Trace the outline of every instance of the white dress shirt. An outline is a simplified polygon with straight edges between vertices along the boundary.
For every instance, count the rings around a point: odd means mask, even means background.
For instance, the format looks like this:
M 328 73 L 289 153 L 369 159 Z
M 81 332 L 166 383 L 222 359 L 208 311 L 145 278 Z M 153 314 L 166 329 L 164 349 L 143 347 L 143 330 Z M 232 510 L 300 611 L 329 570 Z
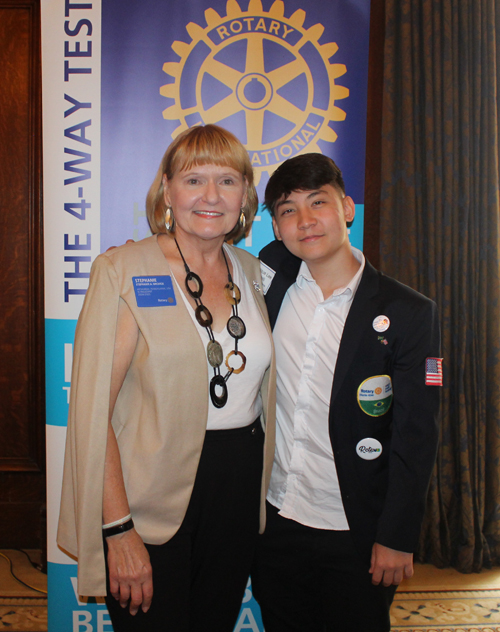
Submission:
M 352 248 L 353 254 L 360 263 L 359 269 L 346 287 L 337 289 L 325 301 L 321 290 L 312 277 L 306 264 L 302 262 L 296 281 L 287 291 L 274 330 L 277 367 L 277 390 L 276 451 L 268 497 L 269 502 L 280 509 L 281 515 L 308 526 L 321 529 L 344 530 L 349 529 L 342 501 L 329 433 L 329 411 L 334 372 L 345 322 L 364 269 L 365 259 L 359 250 Z

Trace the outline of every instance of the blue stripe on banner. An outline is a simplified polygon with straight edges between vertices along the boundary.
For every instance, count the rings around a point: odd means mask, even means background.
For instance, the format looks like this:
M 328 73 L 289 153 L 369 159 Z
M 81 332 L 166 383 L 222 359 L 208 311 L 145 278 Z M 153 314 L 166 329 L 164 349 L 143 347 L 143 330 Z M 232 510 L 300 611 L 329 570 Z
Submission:
M 61 319 L 45 319 L 46 373 L 46 402 L 47 424 L 61 426 L 67 426 L 68 408 L 70 391 L 71 371 L 74 338 L 77 321 Z
M 50 597 L 48 605 L 49 628 L 51 632 L 112 632 L 113 628 L 103 598 L 80 598 L 77 593 L 77 564 L 59 564 L 48 562 L 48 590 Z M 249 580 L 234 632 L 260 632 L 263 628 L 259 606 L 252 596 L 250 579 Z
M 258 256 L 261 249 L 274 239 L 271 218 L 270 214 L 263 205 L 259 205 L 259 208 L 253 222 L 250 234 L 236 245 L 245 249 L 255 256 Z
M 349 229 L 349 240 L 352 246 L 359 249 L 359 250 L 363 250 L 364 226 L 364 204 L 355 204 L 355 218 L 351 225 Z M 350 194 L 347 192 L 348 196 Z
M 264 630 L 260 609 L 252 594 L 251 587 L 251 580 L 249 579 L 236 625 L 233 632 L 241 632 L 245 631 L 256 632 L 260 632 Z
M 49 628 L 51 632 L 113 632 L 108 612 L 103 600 L 98 603 L 95 598 L 90 598 L 86 601 L 81 601 L 77 593 L 77 564 L 59 564 L 48 562 L 48 592 L 50 597 L 48 603 L 48 614 Z

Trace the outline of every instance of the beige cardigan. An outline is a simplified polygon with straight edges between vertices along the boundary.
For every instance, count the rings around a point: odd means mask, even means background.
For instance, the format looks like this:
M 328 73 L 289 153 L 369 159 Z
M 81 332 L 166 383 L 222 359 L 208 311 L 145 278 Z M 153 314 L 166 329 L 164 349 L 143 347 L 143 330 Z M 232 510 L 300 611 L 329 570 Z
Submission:
M 61 548 L 78 558 L 78 590 L 80 595 L 99 596 L 106 594 L 104 556 L 102 538 L 102 503 L 111 371 L 119 300 L 125 301 L 133 313 L 139 328 L 139 337 L 132 361 L 117 400 L 112 420 L 120 452 L 127 496 L 137 531 L 148 544 L 160 544 L 169 540 L 181 526 L 190 498 L 205 434 L 208 411 L 208 373 L 205 348 L 175 284 L 176 306 L 138 308 L 132 280 L 134 276 L 172 275 L 169 266 L 157 242 L 157 235 L 136 243 L 123 246 L 100 255 L 93 263 L 89 286 L 76 331 L 61 506 L 57 541 Z M 261 531 L 265 524 L 265 497 L 270 477 L 274 450 L 275 428 L 275 358 L 273 349 L 271 364 L 265 375 L 261 390 L 264 408 L 262 424 L 265 429 L 264 464 L 261 499 Z M 263 294 L 258 260 L 244 250 L 232 248 L 242 265 L 251 290 L 271 336 Z

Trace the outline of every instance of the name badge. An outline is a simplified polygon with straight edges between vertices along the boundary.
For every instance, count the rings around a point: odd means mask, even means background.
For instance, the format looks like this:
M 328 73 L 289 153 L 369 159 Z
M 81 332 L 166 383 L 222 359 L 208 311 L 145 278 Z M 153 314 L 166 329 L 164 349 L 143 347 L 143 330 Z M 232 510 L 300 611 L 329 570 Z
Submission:
M 276 273 L 274 270 L 261 261 L 260 260 L 261 279 L 262 277 L 263 291 L 264 295 L 266 294 L 273 280 Z
M 142 277 L 132 277 L 138 307 L 155 307 L 176 306 L 176 301 L 171 276 L 146 276 Z

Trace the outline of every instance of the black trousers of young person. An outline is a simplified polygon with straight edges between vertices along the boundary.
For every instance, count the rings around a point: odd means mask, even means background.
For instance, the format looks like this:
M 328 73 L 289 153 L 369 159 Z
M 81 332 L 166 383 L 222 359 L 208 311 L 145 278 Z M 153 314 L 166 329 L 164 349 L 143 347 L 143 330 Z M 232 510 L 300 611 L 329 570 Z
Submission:
M 262 610 L 263 621 L 266 632 L 386 632 L 390 630 L 389 610 L 397 586 L 373 586 L 367 562 L 361 558 L 356 549 L 350 531 L 334 531 L 311 528 L 279 515 L 277 508 L 267 503 L 267 521 L 265 533 L 259 537 L 255 564 L 252 570 L 252 591 Z
M 134 616 L 120 606 L 108 591 L 106 602 L 115 632 L 232 632 L 236 622 L 253 560 L 258 533 L 263 454 L 263 432 L 259 420 L 250 426 L 231 430 L 207 431 L 189 506 L 180 529 L 170 541 L 158 546 L 146 544 L 153 569 L 153 601 L 146 615 L 141 610 Z

